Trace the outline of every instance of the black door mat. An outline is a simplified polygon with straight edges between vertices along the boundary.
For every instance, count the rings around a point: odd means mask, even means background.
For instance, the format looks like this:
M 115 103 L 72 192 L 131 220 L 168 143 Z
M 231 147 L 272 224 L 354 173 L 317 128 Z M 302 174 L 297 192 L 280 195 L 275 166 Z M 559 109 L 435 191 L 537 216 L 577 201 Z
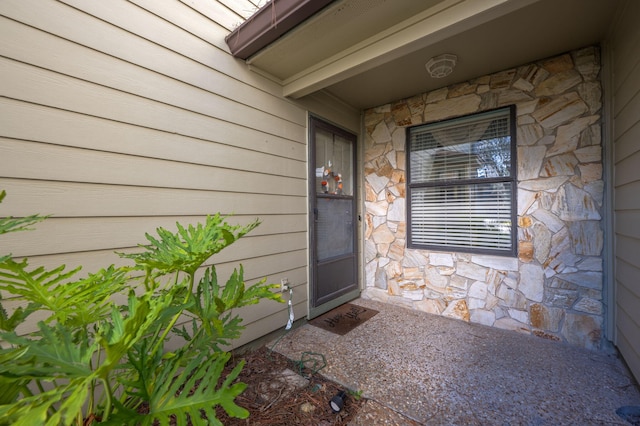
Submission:
M 629 423 L 634 426 L 640 426 L 640 406 L 624 406 L 617 409 L 616 412 L 621 418 L 625 420 Z
M 344 335 L 356 327 L 360 325 L 377 314 L 378 311 L 350 303 L 346 303 L 308 322 L 312 325 L 340 335 Z

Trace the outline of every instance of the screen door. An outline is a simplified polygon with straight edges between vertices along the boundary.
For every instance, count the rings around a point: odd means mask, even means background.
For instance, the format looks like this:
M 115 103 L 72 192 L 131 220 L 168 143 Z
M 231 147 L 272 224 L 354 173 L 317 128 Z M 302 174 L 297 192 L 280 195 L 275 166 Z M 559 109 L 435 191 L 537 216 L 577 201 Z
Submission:
M 356 237 L 357 225 L 355 187 L 355 156 L 356 136 L 332 125 L 316 118 L 311 118 L 310 124 L 311 176 L 310 182 L 311 218 L 311 284 L 310 317 L 316 316 L 359 296 L 357 265 L 357 241 Z

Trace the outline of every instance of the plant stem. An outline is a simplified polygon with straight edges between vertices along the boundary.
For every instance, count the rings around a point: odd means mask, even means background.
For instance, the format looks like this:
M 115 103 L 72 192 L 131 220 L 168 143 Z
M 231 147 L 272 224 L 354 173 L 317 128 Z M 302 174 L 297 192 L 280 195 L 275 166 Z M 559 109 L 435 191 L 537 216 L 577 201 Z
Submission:
M 181 311 L 174 315 L 167 327 L 165 329 L 160 339 L 157 340 L 151 352 L 151 356 L 155 355 L 160 348 L 164 343 L 166 337 L 173 327 L 182 313 L 182 309 Z M 193 284 L 195 277 L 195 272 L 191 273 L 188 273 L 189 283 L 189 290 L 185 296 L 185 298 L 182 303 L 186 303 L 188 300 L 192 292 Z M 176 284 L 177 280 L 178 273 L 176 273 Z
M 189 295 L 192 293 L 195 279 L 195 272 L 191 272 L 190 274 L 189 272 L 189 289 L 186 297 L 183 303 L 186 303 L 188 300 Z
M 151 272 L 151 269 L 148 267 L 145 268 L 145 273 L 144 284 L 146 291 L 150 291 L 151 289 L 150 285 L 149 284 Z
M 45 391 L 40 380 L 35 380 L 35 382 L 37 386 L 40 393 L 44 393 Z M 30 396 L 33 396 L 33 394 L 29 389 L 29 392 Z
M 100 378 L 103 383 L 105 387 L 105 395 L 106 399 L 105 410 L 102 417 L 102 421 L 107 421 L 110 415 L 110 414 L 112 407 L 112 394 L 111 396 L 112 390 L 109 381 L 105 378 Z
M 34 396 L 33 392 L 29 389 L 27 385 L 23 385 L 21 386 L 22 392 L 26 397 L 33 396 Z M 39 385 L 39 381 L 35 381 L 38 383 Z M 38 387 L 41 388 L 41 386 Z

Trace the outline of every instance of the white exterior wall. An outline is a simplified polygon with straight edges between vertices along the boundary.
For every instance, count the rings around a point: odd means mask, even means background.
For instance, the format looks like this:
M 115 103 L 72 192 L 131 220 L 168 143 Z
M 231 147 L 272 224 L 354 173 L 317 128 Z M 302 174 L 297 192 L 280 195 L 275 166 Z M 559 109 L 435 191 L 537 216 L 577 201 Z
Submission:
M 611 41 L 613 80 L 613 96 L 612 115 L 614 147 L 614 215 L 615 251 L 616 335 L 616 344 L 636 378 L 640 379 L 640 258 L 640 175 L 640 26 L 640 3 L 632 0 L 627 2 L 620 15 L 621 19 L 613 25 L 614 33 Z
M 234 214 L 232 222 L 247 223 L 258 217 L 263 223 L 257 229 L 212 259 L 222 280 L 241 262 L 250 283 L 265 276 L 273 283 L 287 276 L 294 287 L 295 317 L 299 318 L 307 314 L 307 108 L 281 97 L 281 86 L 248 70 L 246 64 L 230 56 L 224 37 L 256 8 L 250 0 L 129 0 L 97 1 L 75 0 L 3 0 L 0 4 L 0 187 L 9 193 L 0 208 L 0 216 L 23 216 L 35 213 L 54 215 L 31 232 L 4 235 L 0 252 L 29 257 L 32 265 L 84 265 L 84 272 L 123 262 L 113 251 L 128 251 L 145 242 L 144 234 L 160 226 L 175 230 L 175 222 L 194 223 L 213 213 Z M 266 302 L 240 312 L 248 327 L 238 344 L 244 343 L 287 324 L 286 305 Z M 358 131 L 358 114 L 318 98 L 311 110 Z

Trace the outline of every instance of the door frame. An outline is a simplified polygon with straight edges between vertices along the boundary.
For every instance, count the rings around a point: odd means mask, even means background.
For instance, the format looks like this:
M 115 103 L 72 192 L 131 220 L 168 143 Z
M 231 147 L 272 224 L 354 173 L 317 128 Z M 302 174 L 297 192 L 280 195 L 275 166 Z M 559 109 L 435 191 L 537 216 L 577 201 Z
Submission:
M 309 261 L 308 318 L 312 319 L 360 296 L 361 292 L 360 277 L 360 252 L 359 235 L 361 219 L 359 212 L 358 184 L 359 180 L 358 169 L 358 134 L 348 130 L 330 121 L 309 113 L 308 118 L 308 197 Z M 312 307 L 314 287 L 317 281 L 316 258 L 316 230 L 314 209 L 316 208 L 316 182 L 315 167 L 316 147 L 313 133 L 317 125 L 333 132 L 347 136 L 354 139 L 353 146 L 353 162 L 352 166 L 353 180 L 353 222 L 354 226 L 353 233 L 354 269 L 356 288 L 319 306 Z

